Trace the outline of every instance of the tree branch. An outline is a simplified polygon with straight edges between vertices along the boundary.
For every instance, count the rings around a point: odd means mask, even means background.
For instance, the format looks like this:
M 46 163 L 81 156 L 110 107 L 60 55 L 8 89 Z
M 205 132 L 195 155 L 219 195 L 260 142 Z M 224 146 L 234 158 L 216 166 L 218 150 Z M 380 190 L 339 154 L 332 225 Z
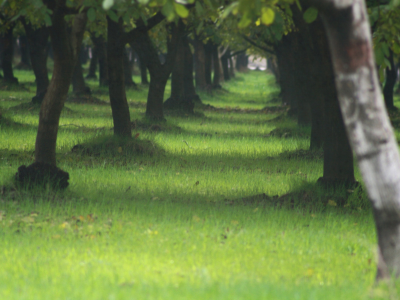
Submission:
M 252 45 L 262 50 L 263 51 L 267 52 L 268 54 L 275 55 L 275 53 L 271 50 L 267 48 L 260 45 L 259 45 L 251 39 L 244 35 L 241 35 L 244 40 L 245 40 Z

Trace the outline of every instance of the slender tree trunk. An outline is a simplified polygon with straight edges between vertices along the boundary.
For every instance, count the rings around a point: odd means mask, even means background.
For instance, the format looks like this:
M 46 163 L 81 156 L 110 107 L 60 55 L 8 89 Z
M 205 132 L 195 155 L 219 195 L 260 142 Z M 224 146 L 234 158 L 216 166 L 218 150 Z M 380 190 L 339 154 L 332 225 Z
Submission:
M 375 67 L 368 16 L 364 0 L 357 0 L 345 2 L 336 0 L 326 1 L 308 1 L 317 7 L 323 18 L 329 40 L 341 110 L 351 144 L 356 155 L 360 170 L 365 183 L 372 206 L 378 237 L 378 254 L 377 279 L 390 278 L 391 275 L 400 276 L 400 159 L 397 143 L 385 108 Z
M 47 66 L 47 62 L 49 46 L 48 44 L 49 32 L 48 27 L 43 26 L 36 29 L 34 29 L 32 25 L 28 23 L 23 19 L 22 22 L 28 39 L 30 56 L 33 71 L 35 75 L 36 89 L 36 96 L 31 100 L 35 103 L 41 103 L 47 90 L 49 84 L 49 80 Z
M 203 91 L 207 89 L 207 85 L 205 72 L 205 68 L 206 62 L 204 45 L 197 35 L 196 34 L 194 41 L 194 45 L 195 51 L 194 55 L 195 61 L 195 76 L 196 88 Z M 211 82 L 211 78 L 210 79 L 210 84 Z M 210 76 L 211 77 L 211 73 Z
M 97 37 L 93 34 L 91 34 L 91 39 L 94 45 L 97 50 L 98 55 L 99 71 L 99 85 L 102 86 L 108 86 L 109 84 L 108 70 L 107 55 L 107 46 L 105 40 L 103 36 L 97 36 Z
M 220 65 L 220 61 L 218 51 L 218 45 L 213 44 L 212 53 L 213 69 L 214 73 L 213 80 L 213 87 L 215 88 L 219 88 L 221 87 L 222 75 L 222 71 Z
M 194 82 L 193 71 L 194 59 L 194 55 L 192 54 L 188 39 L 186 36 L 183 41 L 184 53 L 185 62 L 184 63 L 184 95 L 189 99 L 196 102 L 201 102 L 201 100 L 197 94 L 195 89 Z
M 184 78 L 185 51 L 183 43 L 183 38 L 179 38 L 178 44 L 177 47 L 177 51 L 171 78 L 171 94 L 170 98 L 175 102 L 179 102 L 180 99 L 183 98 L 184 94 Z
M 76 61 L 77 61 L 87 20 L 86 13 L 81 13 L 75 16 L 71 35 L 67 30 L 67 24 L 64 18 L 64 10 L 58 6 L 53 10 L 52 19 L 52 25 L 50 28 L 51 41 L 54 55 L 54 64 L 53 75 L 42 104 L 39 116 L 39 124 L 35 147 L 35 162 L 45 163 L 56 166 L 56 144 L 60 115 L 66 99 Z
M 91 95 L 90 88 L 86 86 L 83 74 L 83 69 L 81 63 L 78 58 L 78 60 L 75 65 L 72 78 L 73 93 L 78 96 L 87 95 Z
M 205 80 L 207 85 L 211 85 L 212 83 L 212 56 L 213 46 L 211 42 L 209 41 L 205 46 L 204 44 L 205 56 Z
M 2 40 L 3 48 L 2 64 L 3 72 L 3 79 L 5 82 L 12 83 L 18 83 L 18 79 L 14 76 L 13 71 L 12 64 L 14 53 L 13 30 L 16 24 L 15 22 L 12 22 L 3 34 Z
M 19 48 L 21 56 L 21 60 L 19 64 L 15 67 L 18 69 L 29 70 L 32 68 L 31 65 L 30 59 L 29 48 L 28 40 L 26 35 L 23 35 L 18 38 L 19 44 Z
M 124 65 L 124 59 L 125 45 L 123 41 L 123 36 L 124 32 L 122 19 L 116 22 L 107 17 L 107 22 L 108 26 L 107 30 L 108 34 L 108 41 L 107 45 L 109 86 L 109 92 L 113 118 L 114 128 L 114 135 L 126 137 L 131 137 L 131 128 L 129 108 L 126 97 L 125 89 L 124 70 L 123 63 Z
M 231 78 L 234 78 L 235 76 L 234 59 L 232 56 L 229 56 L 229 74 Z
M 393 51 L 389 49 L 390 53 L 390 55 L 389 60 L 391 65 L 390 69 L 386 67 L 386 81 L 383 89 L 384 99 L 386 106 L 387 110 L 391 110 L 395 109 L 394 103 L 393 101 L 394 87 L 396 83 L 397 79 L 397 70 L 393 57 Z
M 126 48 L 124 46 L 123 57 L 124 76 L 125 80 L 125 86 L 132 87 L 137 87 L 136 83 L 133 81 L 132 76 L 132 64 L 130 60 L 129 59 L 128 53 Z
M 230 55 L 230 51 L 228 48 L 223 55 L 221 57 L 221 61 L 223 73 L 224 80 L 226 81 L 230 80 L 229 63 L 228 63 Z
M 147 69 L 146 65 L 145 58 L 138 53 L 139 60 L 139 64 L 141 77 L 141 84 L 144 85 L 148 85 L 149 83 L 147 73 Z
M 89 71 L 86 77 L 86 79 L 97 79 L 96 70 L 97 72 L 98 58 L 98 50 L 96 46 L 92 46 L 94 47 L 91 47 L 91 54 L 92 56 L 90 60 Z

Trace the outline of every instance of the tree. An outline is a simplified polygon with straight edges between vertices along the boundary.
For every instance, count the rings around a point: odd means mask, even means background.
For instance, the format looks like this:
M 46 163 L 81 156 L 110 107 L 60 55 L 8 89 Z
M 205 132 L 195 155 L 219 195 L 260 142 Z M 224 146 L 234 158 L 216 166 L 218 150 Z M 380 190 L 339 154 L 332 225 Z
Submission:
M 374 61 L 369 21 L 365 4 L 362 0 L 347 1 L 331 0 L 304 0 L 308 4 L 313 5 L 318 9 L 322 16 L 329 40 L 341 110 L 349 139 L 356 156 L 367 190 L 372 205 L 378 238 L 378 253 L 377 280 L 400 275 L 400 238 L 398 233 L 400 229 L 400 158 L 396 140 L 385 109 Z

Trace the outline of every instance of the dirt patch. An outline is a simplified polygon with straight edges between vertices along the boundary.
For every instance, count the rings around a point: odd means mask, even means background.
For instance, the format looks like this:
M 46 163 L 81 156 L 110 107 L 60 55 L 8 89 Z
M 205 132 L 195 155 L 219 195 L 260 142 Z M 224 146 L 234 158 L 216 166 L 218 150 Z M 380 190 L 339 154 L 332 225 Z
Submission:
M 266 135 L 263 137 L 269 137 L 288 138 L 298 137 L 297 138 L 309 137 L 309 133 L 303 132 L 304 131 L 300 131 L 296 128 L 294 129 L 290 128 L 276 128 Z
M 165 131 L 173 131 L 173 130 L 177 131 L 181 131 L 181 127 L 163 122 L 164 123 L 152 123 L 148 122 L 145 120 L 134 120 L 130 123 L 132 124 L 132 129 L 144 131 L 158 132 Z
M 82 104 L 86 104 L 105 105 L 110 105 L 109 103 L 91 95 L 72 95 L 67 98 L 67 102 L 71 103 Z
M 23 165 L 18 168 L 18 171 L 15 175 L 16 184 L 25 188 L 32 188 L 37 187 L 46 188 L 48 184 L 51 187 L 55 189 L 65 189 L 69 184 L 69 173 L 64 171 L 60 169 L 55 166 L 45 163 L 35 162 L 27 167 Z
M 15 106 L 9 108 L 8 110 L 16 112 L 28 112 L 32 113 L 37 114 L 41 111 L 40 110 L 41 105 L 39 104 L 35 104 L 31 102 L 26 102 L 28 103 L 22 103 Z M 69 108 L 64 106 L 62 111 L 70 113 L 74 111 L 73 110 Z
M 113 138 L 108 138 L 108 139 L 100 141 L 90 143 L 82 144 L 75 145 L 71 150 L 71 152 L 81 155 L 94 156 L 110 156 L 114 157 L 134 155 L 149 155 L 151 156 L 158 153 L 162 153 L 164 151 L 152 142 L 148 140 L 140 140 L 136 138 L 128 140 L 120 140 Z M 138 133 L 135 137 L 139 137 Z

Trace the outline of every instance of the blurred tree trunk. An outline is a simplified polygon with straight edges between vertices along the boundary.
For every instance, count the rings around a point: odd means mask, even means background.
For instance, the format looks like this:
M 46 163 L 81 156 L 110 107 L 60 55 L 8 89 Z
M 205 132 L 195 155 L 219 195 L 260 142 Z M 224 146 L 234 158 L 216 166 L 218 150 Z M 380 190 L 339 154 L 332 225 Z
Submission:
M 304 2 L 310 5 L 315 5 L 322 16 L 329 40 L 341 110 L 351 144 L 356 155 L 360 170 L 365 183 L 372 206 L 378 237 L 378 254 L 377 279 L 390 279 L 393 275 L 398 277 L 400 273 L 400 157 L 396 140 L 384 104 L 376 70 L 367 11 L 364 0 L 357 0 L 345 2 L 337 0 L 309 0 Z
M 75 15 L 71 34 L 68 33 L 66 20 L 64 20 L 64 7 L 61 3 L 57 2 L 52 15 L 52 25 L 49 29 L 54 56 L 54 66 L 52 78 L 41 106 L 38 130 L 35 147 L 35 162 L 45 163 L 56 166 L 56 144 L 60 115 L 66 99 L 72 76 L 75 64 L 77 61 L 87 21 L 86 12 Z
M 3 79 L 5 82 L 17 84 L 18 80 L 15 76 L 14 78 L 12 63 L 13 62 L 14 50 L 13 31 L 16 24 L 16 22 L 12 22 L 7 25 L 9 25 L 5 30 L 1 37 L 1 42 L 3 46 L 2 61 L 3 75 Z
M 197 35 L 195 35 L 194 42 L 195 54 L 194 52 L 195 64 L 195 76 L 196 88 L 199 90 L 203 91 L 207 89 L 206 75 L 205 68 L 206 62 L 204 45 L 203 43 Z M 211 78 L 210 80 L 211 83 Z M 210 76 L 211 77 L 211 73 Z
M 97 72 L 98 58 L 98 50 L 96 46 L 94 44 L 91 48 L 91 55 L 89 69 L 86 79 L 97 79 L 96 70 Z
M 109 93 L 113 119 L 114 129 L 114 136 L 131 137 L 132 133 L 131 128 L 129 108 L 126 96 L 125 88 L 124 67 L 125 44 L 123 40 L 124 31 L 123 27 L 123 23 L 121 18 L 116 22 L 107 17 L 107 31 L 108 35 L 107 52 L 108 72 L 109 80 Z
M 132 66 L 133 66 L 131 61 L 129 58 L 128 50 L 124 47 L 123 56 L 124 75 L 125 81 L 125 86 L 132 87 L 137 87 L 136 83 L 133 81 L 132 76 Z
M 96 36 L 92 32 L 91 37 L 91 39 L 94 45 L 94 46 L 97 50 L 98 59 L 99 67 L 99 86 L 108 86 L 109 82 L 108 73 L 107 52 L 107 44 L 103 36 Z
M 397 68 L 394 62 L 393 53 L 392 49 L 388 49 L 390 54 L 389 59 L 391 66 L 390 68 L 386 68 L 386 81 L 383 89 L 384 99 L 386 106 L 387 109 L 390 110 L 397 109 L 394 105 L 393 97 L 394 91 L 394 87 L 396 83 L 397 79 Z
M 47 67 L 48 49 L 49 51 L 48 40 L 50 34 L 48 28 L 44 26 L 40 27 L 34 29 L 32 25 L 24 20 L 26 19 L 22 19 L 22 23 L 24 27 L 27 37 L 29 45 L 30 58 L 32 66 L 33 71 L 35 75 L 36 89 L 36 96 L 31 100 L 35 103 L 41 103 L 47 90 L 49 84 L 49 80 Z
M 19 64 L 16 67 L 16 69 L 28 70 L 32 69 L 31 65 L 28 39 L 26 35 L 20 35 L 18 39 L 19 44 L 19 48 L 21 56 L 21 60 Z

